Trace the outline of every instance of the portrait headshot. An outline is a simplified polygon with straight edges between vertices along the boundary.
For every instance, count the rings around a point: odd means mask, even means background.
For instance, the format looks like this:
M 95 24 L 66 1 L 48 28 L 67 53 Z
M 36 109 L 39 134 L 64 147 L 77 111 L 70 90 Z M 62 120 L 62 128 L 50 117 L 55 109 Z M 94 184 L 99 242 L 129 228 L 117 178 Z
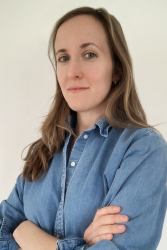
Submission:
M 167 204 L 167 115 L 166 108 L 167 78 L 166 74 L 167 56 L 166 42 L 167 2 L 162 0 L 158 1 L 111 1 L 107 0 L 101 1 L 59 1 L 48 0 L 41 1 L 1 0 L 0 5 L 0 17 L 1 37 L 0 60 L 1 65 L 0 84 L 1 119 L 0 146 L 0 250 L 136 250 L 167 250 L 167 220 L 166 216 Z

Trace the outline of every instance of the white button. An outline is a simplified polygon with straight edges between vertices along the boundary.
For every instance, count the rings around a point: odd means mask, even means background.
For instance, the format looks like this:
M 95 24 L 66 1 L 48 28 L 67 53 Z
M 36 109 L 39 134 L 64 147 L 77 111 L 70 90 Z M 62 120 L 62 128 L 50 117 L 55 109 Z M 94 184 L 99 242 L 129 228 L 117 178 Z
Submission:
M 73 162 L 72 161 L 71 166 L 75 166 L 75 162 Z
M 88 135 L 84 135 L 84 139 L 87 139 L 88 137 Z
M 94 130 L 96 127 L 96 125 L 94 125 L 93 128 Z

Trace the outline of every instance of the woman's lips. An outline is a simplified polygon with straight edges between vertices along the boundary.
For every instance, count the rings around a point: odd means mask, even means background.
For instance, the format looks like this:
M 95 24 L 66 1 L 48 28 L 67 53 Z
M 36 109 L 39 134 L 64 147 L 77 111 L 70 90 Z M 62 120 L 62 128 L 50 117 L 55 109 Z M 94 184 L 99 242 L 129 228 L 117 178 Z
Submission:
M 73 93 L 75 93 L 83 91 L 89 89 L 87 88 L 72 88 L 67 90 Z

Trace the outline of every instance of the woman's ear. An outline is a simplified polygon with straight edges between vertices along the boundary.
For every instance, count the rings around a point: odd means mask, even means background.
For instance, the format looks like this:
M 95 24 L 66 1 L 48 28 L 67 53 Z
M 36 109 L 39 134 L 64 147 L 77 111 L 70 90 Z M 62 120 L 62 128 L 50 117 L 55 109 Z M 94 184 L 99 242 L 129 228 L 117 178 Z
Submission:
M 121 63 L 117 62 L 114 62 L 114 67 L 112 76 L 112 80 L 113 82 L 117 82 L 121 79 L 122 75 L 122 71 L 123 73 Z
M 114 73 L 112 77 L 112 81 L 114 82 L 118 82 L 120 79 L 120 78 L 119 74 L 115 73 Z

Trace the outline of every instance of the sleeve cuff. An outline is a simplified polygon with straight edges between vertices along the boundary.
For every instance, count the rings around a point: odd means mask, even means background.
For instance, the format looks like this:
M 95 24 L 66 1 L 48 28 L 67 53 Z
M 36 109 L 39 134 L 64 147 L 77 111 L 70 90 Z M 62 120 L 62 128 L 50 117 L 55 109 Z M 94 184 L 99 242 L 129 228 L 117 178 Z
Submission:
M 81 249 L 79 250 L 84 250 L 88 248 L 88 246 L 85 240 L 81 238 L 76 237 L 74 238 L 75 237 L 70 237 L 68 236 L 67 238 L 63 239 L 57 241 L 57 249 L 55 250 L 77 250 Z M 75 248 L 76 247 L 78 248 Z
M 13 240 L 9 240 L 8 243 L 8 249 L 11 250 L 16 250 L 20 248 L 20 247 L 14 239 Z

